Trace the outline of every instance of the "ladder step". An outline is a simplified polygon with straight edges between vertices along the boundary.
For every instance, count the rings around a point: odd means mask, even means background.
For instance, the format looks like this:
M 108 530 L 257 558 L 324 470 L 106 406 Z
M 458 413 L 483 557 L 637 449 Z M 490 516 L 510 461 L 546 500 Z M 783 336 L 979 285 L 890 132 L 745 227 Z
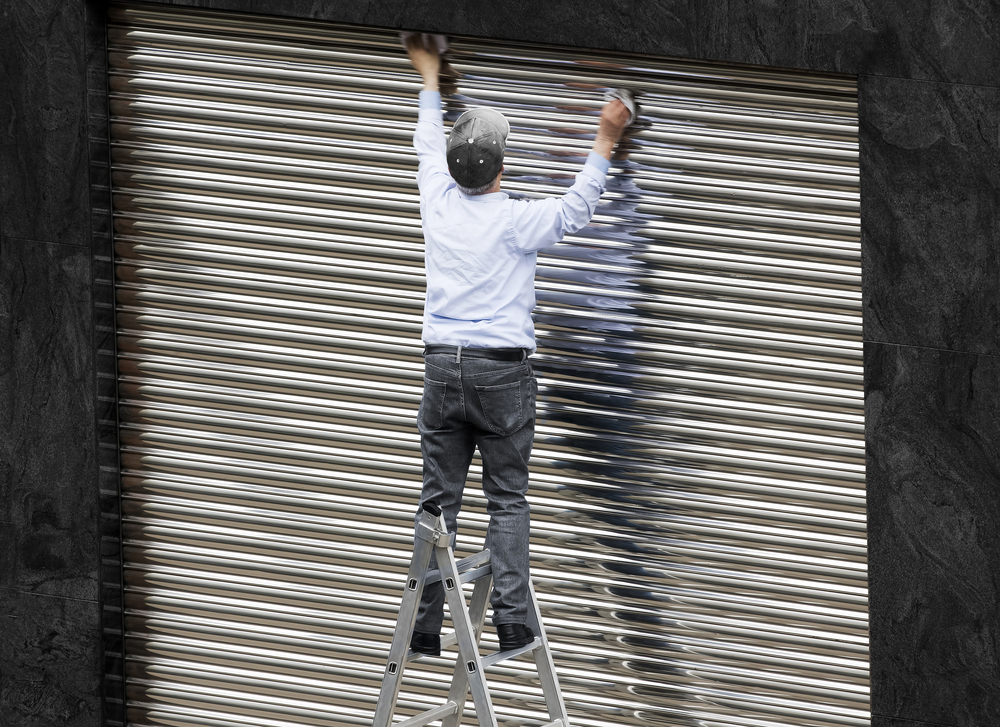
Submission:
M 463 584 L 468 582 L 477 580 L 492 573 L 492 565 L 488 563 L 477 568 L 464 572 L 459 575 L 459 581 Z M 439 570 L 429 571 L 428 577 L 424 580 L 426 585 L 440 581 L 440 574 Z
M 457 570 L 461 577 L 461 582 L 464 583 L 478 578 L 491 572 L 490 566 L 488 565 L 490 557 L 490 550 L 485 550 L 462 559 L 456 562 Z M 424 581 L 426 585 L 440 581 L 441 577 L 439 569 L 428 571 Z M 470 578 L 467 572 L 477 568 L 477 574 Z M 483 571 L 479 566 L 484 566 L 487 570 Z
M 392 727 L 419 727 L 452 714 L 458 711 L 458 704 L 448 701 L 444 705 L 432 709 L 414 716 L 401 722 L 393 723 Z M 557 720 L 561 724 L 561 720 Z
M 481 659 L 483 668 L 486 668 L 502 661 L 513 658 L 529 652 L 533 651 L 541 646 L 541 641 L 540 637 L 536 637 L 533 641 L 526 645 L 513 650 L 492 653 Z M 458 640 L 456 632 L 451 632 L 441 637 L 441 650 L 443 651 L 451 647 L 456 645 Z M 427 655 L 410 650 L 406 653 L 406 663 L 413 661 Z M 541 727 L 548 727 L 548 725 L 544 725 Z M 397 724 L 393 727 L 399 727 Z
M 542 644 L 540 637 L 535 637 L 533 641 L 521 647 L 506 651 L 498 651 L 481 658 L 482 668 L 487 668 L 495 664 L 506 660 L 511 659 L 539 648 Z
M 443 651 L 457 644 L 457 635 L 453 632 L 441 637 L 441 650 Z M 416 652 L 412 650 L 408 650 L 405 659 L 407 663 L 427 655 Z
M 567 727 L 566 722 L 562 719 L 557 719 L 553 721 L 540 726 L 543 727 Z
M 461 574 L 460 579 L 461 583 L 465 583 L 477 580 L 481 578 L 492 574 L 492 565 L 488 563 L 487 564 Z

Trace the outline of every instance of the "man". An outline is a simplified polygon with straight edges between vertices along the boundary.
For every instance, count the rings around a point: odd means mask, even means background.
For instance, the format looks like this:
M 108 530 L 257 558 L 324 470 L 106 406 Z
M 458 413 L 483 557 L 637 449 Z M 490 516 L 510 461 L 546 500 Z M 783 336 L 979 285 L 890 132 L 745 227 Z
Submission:
M 612 151 L 629 119 L 629 111 L 618 99 L 604 106 L 592 151 L 571 189 L 563 197 L 532 201 L 515 201 L 499 191 L 509 124 L 500 112 L 484 108 L 469 110 L 458 119 L 445 143 L 438 82 L 441 60 L 436 47 L 426 47 L 420 33 L 406 39 L 409 56 L 424 82 L 414 143 L 419 159 L 418 181 L 426 253 L 427 288 L 422 337 L 425 344 L 425 386 L 418 417 L 424 466 L 420 503 L 433 502 L 443 510 L 449 531 L 454 531 L 467 473 L 476 446 L 483 460 L 483 487 L 490 517 L 488 534 L 494 581 L 491 605 L 502 652 L 525 645 L 535 637 L 525 625 L 528 597 L 530 511 L 525 497 L 528 486 L 528 464 L 533 442 L 537 385 L 527 357 L 536 350 L 531 312 L 535 304 L 534 281 L 537 251 L 584 227 L 593 215 L 604 185 Z M 439 655 L 444 596 L 441 582 L 425 587 L 410 647 L 419 653 Z

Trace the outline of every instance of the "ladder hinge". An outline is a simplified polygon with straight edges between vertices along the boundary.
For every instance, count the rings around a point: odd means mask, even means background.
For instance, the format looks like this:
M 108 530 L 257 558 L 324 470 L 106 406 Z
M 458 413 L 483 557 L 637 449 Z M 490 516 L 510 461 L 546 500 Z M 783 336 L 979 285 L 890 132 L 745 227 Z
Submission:
M 429 542 L 436 545 L 442 532 L 434 528 L 428 526 L 422 522 L 417 522 L 415 530 L 415 537 Z

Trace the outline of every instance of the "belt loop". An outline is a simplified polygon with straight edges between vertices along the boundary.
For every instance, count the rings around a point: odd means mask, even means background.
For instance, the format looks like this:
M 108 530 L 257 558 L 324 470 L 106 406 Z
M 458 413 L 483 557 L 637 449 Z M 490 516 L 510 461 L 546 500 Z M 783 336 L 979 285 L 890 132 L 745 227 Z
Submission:
M 521 360 L 522 362 L 526 360 L 527 356 L 527 349 L 525 348 L 521 348 Z
M 457 347 L 456 359 L 456 363 L 460 364 L 461 362 L 462 345 L 460 343 Z

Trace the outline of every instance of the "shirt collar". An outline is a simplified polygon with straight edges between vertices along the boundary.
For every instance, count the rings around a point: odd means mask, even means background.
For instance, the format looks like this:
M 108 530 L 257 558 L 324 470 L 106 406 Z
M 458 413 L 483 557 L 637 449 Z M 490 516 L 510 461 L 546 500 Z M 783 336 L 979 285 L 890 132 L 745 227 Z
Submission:
M 457 190 L 461 198 L 468 201 L 477 202 L 483 202 L 502 201 L 507 199 L 508 195 L 503 192 L 490 193 L 478 195 L 467 195 L 459 190 Z

